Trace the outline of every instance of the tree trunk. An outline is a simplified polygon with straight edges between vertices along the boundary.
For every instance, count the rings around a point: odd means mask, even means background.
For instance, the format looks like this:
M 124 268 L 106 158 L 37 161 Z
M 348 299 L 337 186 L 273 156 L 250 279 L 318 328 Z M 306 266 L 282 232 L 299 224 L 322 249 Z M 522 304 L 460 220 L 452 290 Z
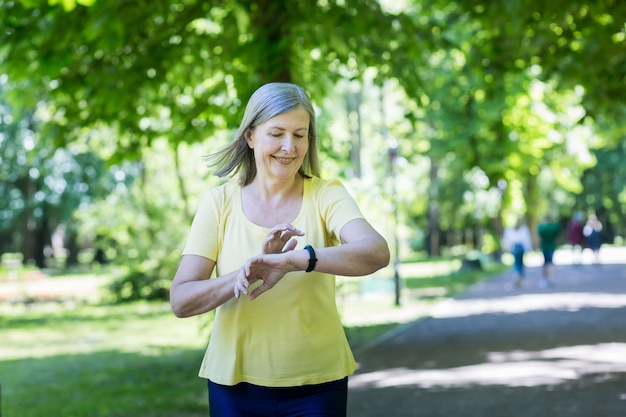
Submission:
M 179 188 L 180 196 L 183 202 L 183 207 L 186 218 L 191 218 L 193 215 L 190 210 L 189 199 L 185 184 L 184 177 L 181 167 L 179 147 L 183 144 L 180 141 L 177 145 L 173 146 L 174 158 L 175 165 Z
M 438 257 L 440 254 L 440 227 L 439 222 L 440 216 L 438 200 L 438 166 L 432 155 L 430 158 L 430 177 L 429 194 L 428 217 L 428 227 L 429 233 L 428 252 L 431 257 Z
M 27 173 L 20 182 L 23 198 L 26 203 L 25 207 L 19 218 L 19 227 L 21 238 L 20 251 L 23 256 L 23 263 L 26 264 L 30 263 L 34 260 L 35 254 L 35 249 L 36 241 L 35 237 L 36 227 L 36 222 L 33 218 L 32 213 L 33 212 L 32 205 L 33 199 L 36 189 L 36 184 Z
M 12 236 L 10 231 L 0 231 L 0 256 L 4 253 L 9 252 L 11 251 L 12 241 Z
M 77 233 L 70 227 L 68 227 L 66 233 L 64 241 L 64 245 L 67 251 L 67 256 L 65 262 L 65 267 L 78 265 L 78 256 L 80 249 L 77 240 Z
M 46 268 L 46 260 L 45 251 L 46 245 L 50 245 L 50 231 L 48 213 L 48 207 L 45 203 L 43 206 L 43 212 L 42 219 L 37 224 L 34 236 L 35 238 L 33 259 L 38 268 Z
M 288 0 L 261 0 L 256 2 L 256 9 L 251 11 L 252 31 L 254 38 L 255 49 L 258 54 L 259 62 L 258 69 L 261 83 L 276 82 L 292 82 L 291 70 L 293 66 L 290 60 L 291 56 L 290 32 L 292 24 L 288 14 L 284 12 L 289 2 Z
M 346 99 L 348 119 L 348 124 L 352 139 L 351 142 L 350 158 L 352 171 L 354 177 L 359 178 L 361 177 L 361 156 L 362 128 L 362 122 L 360 109 L 361 107 L 361 91 L 354 92 L 356 93 L 348 92 Z
M 537 177 L 535 176 L 529 175 L 526 184 L 525 201 L 527 209 L 526 219 L 526 223 L 531 233 L 534 248 L 539 247 L 539 239 L 537 233 L 537 228 L 540 218 L 540 214 L 537 209 L 542 205 L 531 203 L 537 201 L 542 197 L 539 193 L 540 188 L 537 185 Z

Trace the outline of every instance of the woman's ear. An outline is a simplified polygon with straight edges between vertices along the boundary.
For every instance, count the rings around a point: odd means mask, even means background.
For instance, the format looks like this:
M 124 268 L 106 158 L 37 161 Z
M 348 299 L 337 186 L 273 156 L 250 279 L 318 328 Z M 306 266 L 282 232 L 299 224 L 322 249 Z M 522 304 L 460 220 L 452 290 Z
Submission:
M 245 130 L 244 135 L 245 138 L 248 145 L 250 149 L 254 149 L 252 136 L 252 132 L 250 128 L 249 128 Z

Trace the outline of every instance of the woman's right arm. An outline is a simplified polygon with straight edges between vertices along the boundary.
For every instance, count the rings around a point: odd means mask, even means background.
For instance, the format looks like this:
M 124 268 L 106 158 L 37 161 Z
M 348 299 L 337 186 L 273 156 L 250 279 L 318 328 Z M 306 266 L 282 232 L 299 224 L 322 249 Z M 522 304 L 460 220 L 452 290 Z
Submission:
M 170 303 L 174 314 L 178 317 L 189 317 L 210 311 L 223 304 L 234 296 L 233 289 L 239 272 L 238 270 L 222 276 L 209 279 L 215 266 L 215 262 L 205 257 L 194 255 L 183 255 L 171 286 L 170 293 Z

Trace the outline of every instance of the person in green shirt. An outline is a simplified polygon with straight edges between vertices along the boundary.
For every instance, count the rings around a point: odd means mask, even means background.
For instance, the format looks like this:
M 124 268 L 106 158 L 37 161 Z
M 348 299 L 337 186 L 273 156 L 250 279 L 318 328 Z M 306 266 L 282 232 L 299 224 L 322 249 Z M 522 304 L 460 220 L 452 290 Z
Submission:
M 561 230 L 560 226 L 552 220 L 549 216 L 545 216 L 541 223 L 538 226 L 537 232 L 539 237 L 541 250 L 544 258 L 544 262 L 542 268 L 542 277 L 539 284 L 542 287 L 549 287 L 553 285 L 550 279 L 553 273 L 553 257 L 557 244 L 557 240 L 560 234 Z

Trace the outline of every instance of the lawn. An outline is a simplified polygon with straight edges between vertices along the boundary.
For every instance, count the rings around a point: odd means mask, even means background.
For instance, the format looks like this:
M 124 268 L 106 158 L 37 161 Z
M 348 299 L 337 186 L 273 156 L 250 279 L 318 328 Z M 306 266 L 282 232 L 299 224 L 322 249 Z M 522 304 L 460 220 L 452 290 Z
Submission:
M 71 304 L 46 302 L 39 305 L 3 306 L 0 318 L 0 382 L 2 386 L 2 414 L 8 417 L 63 416 L 195 416 L 206 415 L 205 389 L 201 380 L 196 377 L 204 340 L 208 331 L 200 318 L 181 320 L 174 317 L 165 303 L 139 303 L 120 306 L 76 306 Z
M 103 305 L 62 300 L 30 303 L 15 303 L 3 302 L 0 306 L 0 349 L 1 416 L 9 417 L 69 417 L 126 416 L 141 417 L 178 416 L 191 417 L 208 415 L 205 382 L 196 376 L 210 328 L 210 321 L 205 318 L 178 319 L 173 316 L 167 303 L 136 303 L 121 305 Z M 458 265 L 447 262 L 434 265 L 404 265 L 401 274 L 403 283 L 401 305 L 395 306 L 393 279 L 370 277 L 357 280 L 340 277 L 338 305 L 351 344 L 355 350 L 361 349 L 391 330 L 425 315 L 434 302 L 454 295 L 468 286 L 500 270 L 496 268 L 485 272 L 454 273 Z

